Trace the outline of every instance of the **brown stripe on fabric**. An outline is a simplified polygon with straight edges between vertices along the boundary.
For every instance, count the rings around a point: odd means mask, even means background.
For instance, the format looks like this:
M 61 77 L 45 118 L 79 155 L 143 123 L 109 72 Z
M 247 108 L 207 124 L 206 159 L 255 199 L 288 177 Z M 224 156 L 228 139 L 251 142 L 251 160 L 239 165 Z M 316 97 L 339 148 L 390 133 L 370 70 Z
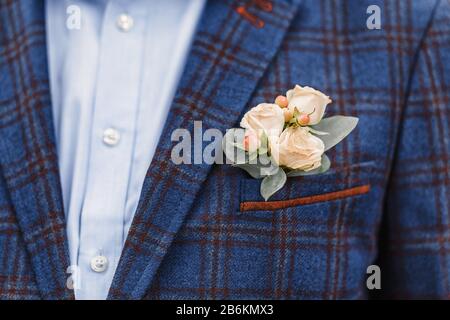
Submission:
M 335 200 L 368 193 L 370 190 L 370 185 L 364 185 L 334 192 L 309 196 L 286 200 L 272 201 L 265 202 L 261 201 L 247 202 L 242 202 L 240 205 L 240 211 L 262 211 L 275 210 L 301 205 L 306 205 L 315 203 Z

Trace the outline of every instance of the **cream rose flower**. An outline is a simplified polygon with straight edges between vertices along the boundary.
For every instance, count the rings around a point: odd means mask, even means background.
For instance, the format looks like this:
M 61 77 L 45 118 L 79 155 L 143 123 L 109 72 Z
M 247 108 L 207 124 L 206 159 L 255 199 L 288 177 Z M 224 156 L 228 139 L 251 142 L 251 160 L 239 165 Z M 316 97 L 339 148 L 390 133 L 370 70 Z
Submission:
M 267 136 L 279 136 L 283 130 L 284 124 L 284 115 L 283 111 L 279 106 L 275 104 L 262 103 L 257 106 L 251 109 L 246 113 L 241 121 L 240 126 L 243 128 L 252 130 L 258 133 L 259 137 L 264 131 Z
M 303 87 L 296 85 L 294 89 L 287 91 L 286 96 L 289 102 L 288 107 L 293 114 L 296 108 L 300 114 L 309 115 L 309 121 L 308 125 L 314 125 L 320 122 L 324 114 L 327 105 L 332 102 L 330 98 L 321 92 L 310 87 Z
M 315 169 L 321 166 L 321 158 L 325 148 L 323 141 L 309 132 L 308 128 L 304 127 L 290 127 L 283 131 L 279 138 L 275 137 L 269 137 L 269 142 L 272 159 L 280 166 L 284 166 L 293 169 L 308 171 Z

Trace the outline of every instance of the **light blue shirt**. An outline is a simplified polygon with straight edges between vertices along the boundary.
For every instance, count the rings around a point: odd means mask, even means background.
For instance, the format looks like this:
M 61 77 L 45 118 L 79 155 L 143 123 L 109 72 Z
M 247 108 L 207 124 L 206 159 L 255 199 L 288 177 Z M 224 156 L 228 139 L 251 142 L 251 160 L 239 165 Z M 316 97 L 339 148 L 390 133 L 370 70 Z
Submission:
M 50 82 L 56 135 L 71 262 L 77 272 L 73 274 L 76 299 L 106 299 L 138 202 L 144 178 L 154 153 L 166 119 L 205 0 L 71 0 L 46 0 L 46 13 Z

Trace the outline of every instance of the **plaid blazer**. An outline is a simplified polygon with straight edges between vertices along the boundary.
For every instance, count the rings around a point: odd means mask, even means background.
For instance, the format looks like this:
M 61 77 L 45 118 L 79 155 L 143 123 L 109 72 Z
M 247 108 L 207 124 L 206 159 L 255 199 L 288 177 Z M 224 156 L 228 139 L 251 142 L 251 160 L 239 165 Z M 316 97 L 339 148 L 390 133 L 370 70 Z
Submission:
M 139 204 L 109 294 L 109 299 L 359 299 L 372 297 L 366 286 L 366 268 L 373 263 L 380 265 L 382 287 L 375 296 L 386 298 L 450 298 L 450 124 L 450 2 L 446 0 L 335 0 L 253 0 L 249 1 L 209 0 L 204 12 L 162 136 L 145 180 Z M 0 297 L 6 299 L 71 299 L 75 296 L 66 286 L 69 257 L 52 121 L 46 53 L 44 0 L 0 0 Z M 170 161 L 172 131 L 177 128 L 193 128 L 193 120 L 203 120 L 203 129 L 236 127 L 239 119 L 248 108 L 284 92 L 296 84 L 312 86 L 330 95 L 334 101 L 327 113 L 358 116 L 361 122 L 353 133 L 329 153 L 333 167 L 327 174 L 289 179 L 285 188 L 265 204 L 259 194 L 259 181 L 250 179 L 242 170 L 224 165 L 176 165 Z M 366 25 L 368 6 L 374 4 L 381 8 L 381 30 L 369 30 Z

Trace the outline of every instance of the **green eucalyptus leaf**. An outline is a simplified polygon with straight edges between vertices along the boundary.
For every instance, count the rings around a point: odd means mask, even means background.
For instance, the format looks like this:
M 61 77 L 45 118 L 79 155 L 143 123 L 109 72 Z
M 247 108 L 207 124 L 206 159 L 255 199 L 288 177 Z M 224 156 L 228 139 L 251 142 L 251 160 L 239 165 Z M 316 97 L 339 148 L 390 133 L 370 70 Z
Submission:
M 261 155 L 267 154 L 268 150 L 269 149 L 265 148 L 262 147 L 258 149 L 258 154 Z
M 260 155 L 258 160 L 259 166 L 260 164 L 261 175 L 266 176 L 275 175 L 278 171 L 279 166 L 266 154 L 261 154 L 263 155 Z
M 242 143 L 234 143 L 234 146 L 239 149 L 245 151 L 246 151 Z
M 257 161 L 258 153 L 256 150 L 255 152 L 249 153 L 248 154 L 248 158 L 247 163 L 253 164 L 257 164 Z
M 327 132 L 320 131 L 316 130 L 311 127 L 309 127 L 309 131 L 314 134 L 317 135 L 329 135 L 329 133 Z
M 251 160 L 253 161 L 248 163 L 242 164 L 233 164 L 233 166 L 243 169 L 249 173 L 253 178 L 260 179 L 267 176 L 275 175 L 278 171 L 279 166 L 272 162 L 270 158 L 266 154 L 258 156 L 260 157 Z M 257 156 L 256 152 L 253 154 L 248 155 L 251 157 Z
M 320 136 L 320 139 L 324 142 L 326 151 L 333 147 L 345 138 L 356 126 L 358 122 L 358 118 L 354 117 L 342 116 L 335 116 L 323 119 L 316 125 L 312 126 L 313 130 L 325 132 L 330 133 L 325 136 Z
M 268 138 L 267 134 L 263 131 L 260 138 L 261 144 L 260 148 L 268 149 Z
M 329 157 L 323 153 L 321 161 L 321 166 L 318 168 L 310 171 L 296 170 L 292 170 L 287 173 L 287 176 L 290 177 L 305 176 L 319 174 L 323 173 L 329 170 L 331 163 Z
M 269 166 L 260 166 L 260 171 L 262 176 L 271 176 L 277 174 L 278 170 L 278 166 L 272 165 L 272 164 Z
M 268 151 L 268 138 L 264 131 L 261 137 L 261 144 L 259 148 L 258 149 L 258 154 L 263 155 L 261 154 L 266 154 Z
M 272 195 L 278 191 L 285 185 L 287 178 L 286 174 L 282 168 L 278 168 L 278 171 L 273 175 L 265 177 L 262 181 L 260 191 L 263 198 L 264 198 L 266 202 Z

